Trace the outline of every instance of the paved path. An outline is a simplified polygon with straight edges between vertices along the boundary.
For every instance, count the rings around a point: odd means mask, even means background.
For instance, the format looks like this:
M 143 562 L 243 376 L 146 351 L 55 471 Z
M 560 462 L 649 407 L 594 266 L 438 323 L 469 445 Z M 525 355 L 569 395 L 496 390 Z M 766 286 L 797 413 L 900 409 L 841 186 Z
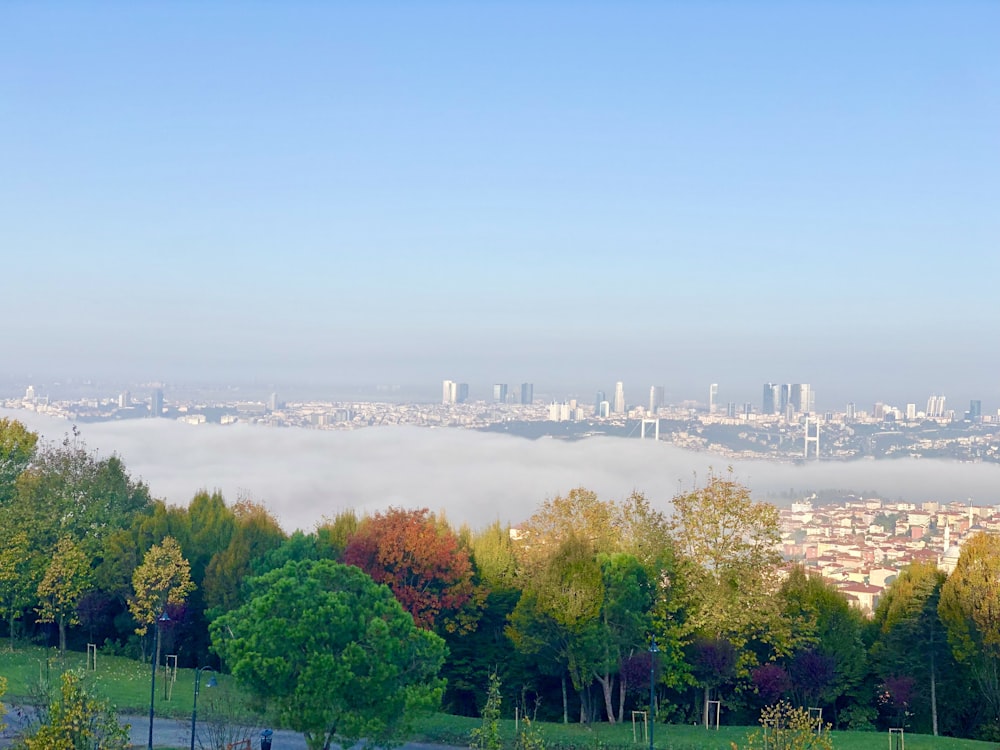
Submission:
M 155 718 L 153 729 L 154 748 L 190 748 L 191 731 L 190 719 L 180 720 Z M 148 716 L 122 716 L 122 721 L 130 724 L 130 741 L 135 748 L 148 748 L 149 724 Z M 308 750 L 305 741 L 301 734 L 285 730 L 274 730 L 272 741 L 272 750 Z M 252 750 L 259 750 L 260 727 L 251 731 Z M 204 729 L 199 723 L 199 736 L 207 749 L 208 738 L 204 734 Z
M 190 747 L 191 737 L 190 728 L 190 720 L 155 718 L 153 729 L 154 749 L 159 750 L 178 750 Z M 133 747 L 139 749 L 148 747 L 149 721 L 148 716 L 121 716 L 121 722 L 130 724 L 130 740 Z M 272 741 L 272 750 L 308 750 L 305 741 L 301 734 L 287 730 L 274 730 Z M 0 737 L 0 748 L 9 747 L 12 730 L 16 730 L 22 719 L 14 714 L 8 714 L 4 719 L 9 729 Z M 448 746 L 417 743 L 404 743 L 398 750 L 458 750 Z M 259 750 L 259 745 L 261 727 L 251 731 L 252 750 Z M 199 736 L 204 731 L 199 726 Z M 202 736 L 203 741 L 208 739 Z

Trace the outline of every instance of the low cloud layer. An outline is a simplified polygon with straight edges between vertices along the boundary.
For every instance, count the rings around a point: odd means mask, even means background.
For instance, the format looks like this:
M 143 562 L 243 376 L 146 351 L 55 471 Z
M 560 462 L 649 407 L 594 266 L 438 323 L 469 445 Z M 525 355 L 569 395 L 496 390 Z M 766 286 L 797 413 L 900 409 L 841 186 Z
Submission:
M 725 470 L 730 462 L 718 455 L 686 451 L 663 443 L 615 438 L 593 438 L 576 442 L 548 439 L 533 441 L 510 436 L 453 429 L 386 427 L 343 432 L 237 425 L 191 425 L 165 420 L 135 420 L 81 425 L 81 435 L 90 449 L 121 456 L 131 474 L 146 482 L 155 496 L 183 506 L 199 489 L 220 489 L 229 502 L 244 494 L 266 504 L 286 529 L 312 529 L 319 520 L 349 507 L 369 512 L 391 506 L 424 507 L 445 512 L 453 524 L 467 522 L 476 529 L 495 519 L 515 524 L 529 516 L 542 500 L 584 485 L 606 498 L 620 498 L 637 489 L 664 509 L 674 495 L 703 481 L 710 469 Z M 892 461 L 821 462 L 796 465 L 757 461 L 734 462 L 735 473 L 761 500 L 789 492 L 836 488 L 871 491 L 890 499 L 962 501 L 991 505 L 1000 503 L 1000 465 L 901 459 Z M 19 419 L 46 439 L 57 441 L 71 428 L 70 423 L 25 412 L 0 410 L 0 415 Z

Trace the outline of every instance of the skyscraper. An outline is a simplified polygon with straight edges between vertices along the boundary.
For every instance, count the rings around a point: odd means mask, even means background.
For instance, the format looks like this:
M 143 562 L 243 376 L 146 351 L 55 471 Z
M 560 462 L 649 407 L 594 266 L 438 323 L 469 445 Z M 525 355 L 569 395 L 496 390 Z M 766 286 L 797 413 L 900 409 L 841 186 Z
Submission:
M 529 405 L 533 403 L 533 384 L 529 383 L 521 383 L 521 404 Z
M 651 414 L 656 414 L 663 402 L 664 386 L 651 386 L 650 389 L 648 411 Z
M 970 400 L 969 419 L 974 421 L 980 419 L 982 416 L 982 409 L 981 400 Z
M 709 397 L 708 408 L 709 414 L 713 414 L 715 412 L 718 393 L 718 383 L 714 383 L 710 385 L 709 392 Z
M 927 417 L 936 418 L 944 416 L 945 404 L 945 396 L 940 396 L 932 395 L 928 400 L 926 414 Z
M 442 404 L 452 404 L 456 403 L 457 397 L 457 383 L 450 380 L 443 380 L 442 399 Z
M 622 380 L 615 383 L 615 389 L 613 405 L 613 413 L 618 414 L 625 414 L 625 400 Z
M 763 389 L 762 408 L 761 412 L 765 415 L 772 415 L 778 412 L 779 400 L 780 396 L 778 384 L 768 382 L 764 384 Z
M 152 394 L 151 401 L 151 408 L 150 413 L 151 417 L 161 417 L 163 409 L 163 391 L 160 389 L 155 389 Z
M 601 403 L 607 403 L 606 397 L 606 393 L 603 391 L 598 391 L 596 395 L 595 402 L 595 414 L 599 416 L 608 416 L 601 414 Z
M 780 386 L 779 397 L 779 411 L 783 414 L 787 414 L 788 407 L 791 402 L 791 394 L 792 384 L 783 384 Z
M 464 403 L 468 401 L 469 393 L 469 387 L 467 383 L 458 383 L 456 389 L 456 394 L 455 403 Z
M 796 412 L 803 413 L 809 413 L 813 410 L 814 398 L 809 384 L 798 383 L 790 385 L 790 402 Z
M 493 384 L 493 401 L 500 403 L 506 403 L 507 398 L 508 386 L 505 384 Z

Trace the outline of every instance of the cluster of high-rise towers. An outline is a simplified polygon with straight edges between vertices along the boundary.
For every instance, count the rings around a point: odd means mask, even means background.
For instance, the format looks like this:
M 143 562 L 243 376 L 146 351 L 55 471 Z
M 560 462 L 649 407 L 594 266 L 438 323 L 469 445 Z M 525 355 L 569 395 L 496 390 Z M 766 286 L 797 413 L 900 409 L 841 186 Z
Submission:
M 469 387 L 467 383 L 460 383 L 449 380 L 443 380 L 442 404 L 454 404 L 465 403 L 469 398 Z M 497 403 L 513 403 L 514 394 L 509 388 L 507 384 L 493 384 L 493 401 Z M 534 387 L 532 383 L 521 383 L 520 388 L 520 399 L 518 403 L 529 405 L 533 403 L 534 397 Z
M 764 384 L 760 411 L 761 415 L 784 415 L 789 418 L 795 414 L 807 414 L 815 412 L 815 392 L 810 384 L 802 383 L 781 384 L 769 382 Z M 744 403 L 741 408 L 734 402 L 727 402 L 726 407 L 726 415 L 730 418 L 736 418 L 740 414 L 749 415 L 755 411 L 752 403 Z M 708 410 L 711 415 L 720 412 L 720 406 L 718 402 L 718 384 L 712 383 L 709 388 Z

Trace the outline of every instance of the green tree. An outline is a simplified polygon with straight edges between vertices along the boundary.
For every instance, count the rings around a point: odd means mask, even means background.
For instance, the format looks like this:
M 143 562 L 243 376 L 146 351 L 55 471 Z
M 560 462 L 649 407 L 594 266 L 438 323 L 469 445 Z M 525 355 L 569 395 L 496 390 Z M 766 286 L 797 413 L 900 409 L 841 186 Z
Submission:
M 322 522 L 317 526 L 315 535 L 321 558 L 340 560 L 351 539 L 358 530 L 362 521 L 352 507 L 339 512 L 332 518 L 324 517 Z
M 101 459 L 88 450 L 75 429 L 59 444 L 49 444 L 39 450 L 31 466 L 20 474 L 17 481 L 17 494 L 11 504 L 17 524 L 29 534 L 36 549 L 51 550 L 59 538 L 69 536 L 82 545 L 90 556 L 96 557 L 100 552 L 104 539 L 116 529 L 128 528 L 136 515 L 151 503 L 147 487 L 129 477 L 121 460 L 116 456 Z
M 932 563 L 914 562 L 902 570 L 883 595 L 873 615 L 877 636 L 870 652 L 874 665 L 883 681 L 903 675 L 912 678 L 915 685 L 913 707 L 920 730 L 929 730 L 936 736 L 939 732 L 938 697 L 943 687 L 950 688 L 957 668 L 947 647 L 947 636 L 938 614 L 941 589 L 947 576 Z
M 297 529 L 279 546 L 269 551 L 262 556 L 251 561 L 251 567 L 250 576 L 255 577 L 282 567 L 288 562 L 308 560 L 332 559 L 320 544 L 315 533 L 307 534 Z
M 673 567 L 674 548 L 669 520 L 663 513 L 653 508 L 645 496 L 638 492 L 634 492 L 615 507 L 616 519 L 615 523 L 618 533 L 615 549 L 633 556 L 646 568 L 651 578 L 655 578 L 665 571 Z
M 229 547 L 237 526 L 236 511 L 226 505 L 223 495 L 218 491 L 211 493 L 200 491 L 191 501 L 187 509 L 188 522 L 190 530 L 187 537 L 177 538 L 190 564 L 192 580 L 200 587 L 203 583 L 207 568 L 212 558 Z
M 534 565 L 532 575 L 523 578 L 523 593 L 510 618 L 508 635 L 521 652 L 551 660 L 560 666 L 563 683 L 563 720 L 568 722 L 568 698 L 565 685 L 567 675 L 581 702 L 581 720 L 585 721 L 593 714 L 589 706 L 587 690 L 599 665 L 602 653 L 600 638 L 602 634 L 600 616 L 605 594 L 602 573 L 591 544 L 571 534 L 549 552 L 548 565 Z
M 758 653 L 781 649 L 788 640 L 787 628 L 778 611 L 777 601 L 780 530 L 778 511 L 773 505 L 754 502 L 748 489 L 734 479 L 731 472 L 726 477 L 711 472 L 704 487 L 675 497 L 671 529 L 686 581 L 682 590 L 685 595 L 683 625 L 678 640 L 714 645 L 711 654 L 730 653 L 717 642 L 724 640 L 731 644 L 736 659 L 732 674 L 736 679 L 746 679 L 758 663 Z M 691 668 L 700 675 L 698 682 L 705 687 L 705 713 L 711 689 L 730 681 L 729 677 L 708 675 L 705 668 L 714 660 L 701 658 Z M 706 654 L 703 648 L 693 648 L 692 654 Z
M 70 537 L 63 537 L 57 544 L 52 558 L 37 588 L 39 603 L 37 609 L 39 622 L 54 622 L 58 625 L 60 653 L 64 653 L 66 649 L 66 625 L 78 623 L 77 606 L 81 598 L 91 585 L 92 573 L 87 555 L 79 545 Z
M 619 514 L 613 502 L 600 500 L 594 492 L 581 487 L 570 491 L 567 495 L 548 499 L 541 506 L 517 531 L 516 552 L 520 577 L 530 578 L 548 566 L 551 554 L 571 537 L 588 541 L 595 552 L 610 552 L 618 550 L 619 538 Z
M 234 675 L 258 697 L 273 702 L 283 723 L 304 734 L 309 750 L 326 750 L 334 743 L 349 748 L 362 738 L 377 746 L 397 738 L 415 709 L 437 706 L 443 686 L 436 676 L 445 658 L 445 643 L 435 634 L 418 628 L 387 587 L 379 585 L 357 568 L 325 560 L 293 562 L 248 582 L 248 603 L 212 622 L 212 644 Z
M 448 713 L 477 716 L 488 697 L 486 693 L 491 677 L 495 672 L 503 685 L 507 685 L 519 660 L 510 658 L 514 648 L 505 631 L 507 619 L 521 595 L 516 580 L 516 565 L 509 529 L 498 522 L 494 522 L 481 531 L 471 534 L 470 545 L 472 560 L 482 602 L 474 630 L 467 629 L 443 634 L 449 649 L 449 656 L 442 673 L 447 681 L 444 703 Z
M 499 521 L 495 521 L 484 529 L 474 534 L 471 541 L 471 550 L 475 569 L 482 583 L 490 590 L 503 590 L 516 588 L 516 577 L 517 569 L 513 543 L 510 532 L 510 527 L 502 525 Z
M 598 556 L 603 581 L 604 595 L 600 615 L 601 633 L 599 643 L 600 657 L 596 665 L 594 676 L 602 688 L 607 716 L 610 723 L 623 720 L 625 697 L 629 686 L 620 669 L 628 655 L 646 649 L 651 628 L 650 612 L 654 590 L 646 570 L 637 558 L 625 553 Z M 618 703 L 617 716 L 614 708 L 613 691 L 616 676 L 618 680 Z
M 6 504 L 15 495 L 15 483 L 18 477 L 29 465 L 35 454 L 38 438 L 37 434 L 28 430 L 21 421 L 4 418 L 0 420 L 0 507 Z
M 253 561 L 262 557 L 272 550 L 281 546 L 286 537 L 277 521 L 264 506 L 250 501 L 242 501 L 233 508 L 236 525 L 227 547 L 213 555 L 206 570 L 203 586 L 206 607 L 220 611 L 234 608 L 242 604 L 241 589 L 244 579 L 249 577 Z
M 801 566 L 794 566 L 782 584 L 778 596 L 783 621 L 791 624 L 789 641 L 775 644 L 780 656 L 795 651 L 790 666 L 793 679 L 803 676 L 798 667 L 806 667 L 804 677 L 794 685 L 807 705 L 833 705 L 843 698 L 851 696 L 859 687 L 868 672 L 867 655 L 862 636 L 866 623 L 863 615 L 833 586 L 818 575 L 810 574 Z M 830 678 L 824 681 L 818 672 L 825 672 Z
M 990 726 L 995 729 L 1000 721 L 1000 538 L 984 531 L 970 538 L 963 546 L 955 569 L 942 585 L 938 609 L 939 615 L 946 628 L 948 641 L 957 660 L 969 667 L 988 709 Z
M 691 599 L 689 616 L 691 626 L 711 637 L 726 637 L 742 653 L 744 666 L 753 666 L 751 653 L 742 650 L 751 639 L 760 638 L 767 643 L 781 643 L 782 630 L 774 595 L 778 587 L 777 569 L 781 559 L 778 545 L 780 540 L 778 511 L 773 505 L 754 502 L 748 489 L 730 476 L 711 474 L 705 486 L 674 498 L 672 530 L 678 553 L 690 563 L 686 573 L 690 578 L 687 589 Z
M 27 533 L 10 524 L 0 524 L 0 613 L 8 623 L 11 646 L 13 649 L 15 634 L 15 622 L 35 600 L 41 565 L 41 556 L 33 553 L 30 540 Z
M 130 747 L 128 725 L 121 725 L 109 703 L 95 697 L 86 689 L 80 676 L 74 672 L 68 671 L 62 674 L 60 695 L 51 702 L 46 713 L 47 719 L 35 732 L 24 740 L 27 750 L 125 750 Z

